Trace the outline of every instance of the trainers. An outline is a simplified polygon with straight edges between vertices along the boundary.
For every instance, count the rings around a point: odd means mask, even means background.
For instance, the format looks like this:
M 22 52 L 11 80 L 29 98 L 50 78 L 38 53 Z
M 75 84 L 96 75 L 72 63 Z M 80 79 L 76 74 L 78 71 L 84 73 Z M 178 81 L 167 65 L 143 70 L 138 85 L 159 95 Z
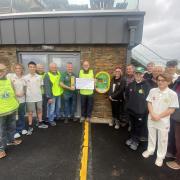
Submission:
M 113 126 L 113 122 L 111 120 L 109 123 L 110 128 L 111 127 Z
M 114 128 L 117 129 L 119 129 L 120 128 L 119 124 L 116 124 Z
M 147 150 L 143 152 L 142 155 L 144 158 L 148 158 L 150 156 L 154 154 L 152 153 Z
M 81 117 L 80 119 L 80 123 L 84 122 L 85 121 L 85 117 Z
M 5 156 L 6 158 L 6 154 L 5 151 L 0 151 L 0 159 L 4 158 Z
M 9 143 L 7 143 L 7 146 L 16 145 L 14 146 L 21 144 L 22 142 L 22 140 L 20 139 L 16 140 L 15 140 Z
M 139 143 L 134 141 L 130 144 L 129 148 L 130 146 L 130 149 L 134 150 L 135 151 L 136 151 L 139 145 Z
M 20 133 L 15 133 L 14 138 L 16 139 L 21 137 Z
M 49 121 L 50 126 L 56 126 L 56 122 L 54 121 L 50 122 Z
M 166 162 L 166 165 L 170 168 L 176 170 L 180 170 L 180 165 L 175 161 L 168 161 L 170 162 Z
M 48 125 L 44 124 L 45 123 L 40 122 L 38 126 L 38 128 L 40 128 L 44 129 L 48 128 Z
M 26 135 L 32 135 L 33 131 L 33 127 L 29 127 Z
M 132 144 L 133 140 L 132 138 L 131 138 L 127 140 L 125 144 L 128 146 L 130 146 Z
M 26 135 L 27 134 L 27 130 L 23 129 L 25 130 L 22 130 L 21 134 L 22 132 L 22 135 Z
M 155 166 L 156 164 L 159 168 L 160 167 L 163 165 L 163 159 L 159 158 L 157 158 L 155 162 Z

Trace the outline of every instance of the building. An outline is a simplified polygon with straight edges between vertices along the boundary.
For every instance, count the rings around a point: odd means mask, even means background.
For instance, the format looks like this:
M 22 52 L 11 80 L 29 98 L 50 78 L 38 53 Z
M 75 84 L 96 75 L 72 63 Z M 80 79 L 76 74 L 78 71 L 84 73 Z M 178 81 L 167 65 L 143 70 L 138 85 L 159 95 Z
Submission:
M 24 64 L 25 68 L 30 60 L 33 60 L 39 63 L 43 63 L 47 68 L 49 62 L 56 62 L 61 70 L 63 70 L 66 62 L 71 61 L 74 65 L 77 74 L 80 68 L 80 63 L 84 60 L 88 60 L 96 73 L 102 70 L 109 72 L 111 74 L 115 66 L 120 64 L 124 65 L 129 62 L 130 58 L 131 49 L 141 43 L 143 27 L 143 22 L 145 13 L 135 10 L 124 10 L 112 9 L 110 10 L 66 11 L 38 12 L 30 13 L 8 14 L 0 14 L 0 62 L 7 57 L 9 65 L 18 61 Z M 109 108 L 110 104 L 106 94 L 101 94 L 95 93 L 95 103 L 93 113 L 93 118 L 103 119 L 107 119 L 111 118 L 111 108 Z M 78 107 L 78 111 L 77 115 L 79 115 L 79 105 Z

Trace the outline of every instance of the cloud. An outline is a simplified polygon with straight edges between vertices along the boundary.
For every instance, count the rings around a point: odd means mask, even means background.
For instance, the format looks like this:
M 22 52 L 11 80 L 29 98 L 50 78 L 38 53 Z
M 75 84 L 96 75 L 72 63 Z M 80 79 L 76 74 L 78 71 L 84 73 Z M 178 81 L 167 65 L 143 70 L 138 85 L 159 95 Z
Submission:
M 155 0 L 147 1 L 144 0 L 140 1 L 140 10 L 144 10 L 146 13 L 144 23 L 143 41 L 142 42 L 147 45 L 155 51 L 160 55 L 164 57 L 180 59 L 180 55 L 179 51 L 180 47 L 180 13 L 179 9 L 180 5 L 180 1 L 178 0 Z

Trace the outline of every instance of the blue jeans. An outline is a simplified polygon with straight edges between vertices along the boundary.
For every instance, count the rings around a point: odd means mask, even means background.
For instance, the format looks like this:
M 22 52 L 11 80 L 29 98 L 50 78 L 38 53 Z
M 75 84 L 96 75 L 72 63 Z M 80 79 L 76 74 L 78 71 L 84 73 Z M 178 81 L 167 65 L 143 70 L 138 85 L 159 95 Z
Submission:
M 57 118 L 57 120 L 60 116 L 61 100 L 61 97 L 59 96 L 54 97 L 52 98 L 53 102 L 53 103 L 47 105 L 48 107 L 48 121 L 50 122 L 54 121 L 54 118 Z
M 15 113 L 12 113 L 12 114 L 0 117 L 0 151 L 4 151 L 6 147 L 6 144 L 9 143 L 13 142 L 14 140 L 14 135 L 16 131 L 16 124 Z
M 67 118 L 74 117 L 74 116 L 76 109 L 76 94 L 74 93 L 70 94 L 64 94 L 64 105 L 65 117 Z
M 16 132 L 19 133 L 24 129 L 25 129 L 25 103 L 20 103 L 18 110 L 18 121 L 16 123 Z

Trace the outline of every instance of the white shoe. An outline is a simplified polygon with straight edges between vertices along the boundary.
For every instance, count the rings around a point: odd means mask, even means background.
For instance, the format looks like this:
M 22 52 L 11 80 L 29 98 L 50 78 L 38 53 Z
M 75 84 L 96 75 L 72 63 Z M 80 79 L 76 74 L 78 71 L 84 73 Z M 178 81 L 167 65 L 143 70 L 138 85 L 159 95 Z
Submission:
M 159 158 L 157 158 L 155 162 L 155 166 L 156 164 L 159 168 L 160 167 L 163 165 L 163 159 Z
M 154 154 L 150 152 L 146 150 L 146 151 L 143 152 L 142 155 L 144 158 L 148 158 L 150 156 Z
M 111 126 L 113 126 L 113 122 L 109 122 L 109 126 L 113 127 Z
M 119 129 L 120 128 L 119 124 L 116 124 L 114 128 L 117 129 Z
M 22 132 L 22 135 L 26 135 L 27 134 L 27 130 L 23 129 L 25 130 L 22 130 L 21 134 Z
M 18 133 L 15 133 L 14 138 L 16 139 L 22 136 Z

